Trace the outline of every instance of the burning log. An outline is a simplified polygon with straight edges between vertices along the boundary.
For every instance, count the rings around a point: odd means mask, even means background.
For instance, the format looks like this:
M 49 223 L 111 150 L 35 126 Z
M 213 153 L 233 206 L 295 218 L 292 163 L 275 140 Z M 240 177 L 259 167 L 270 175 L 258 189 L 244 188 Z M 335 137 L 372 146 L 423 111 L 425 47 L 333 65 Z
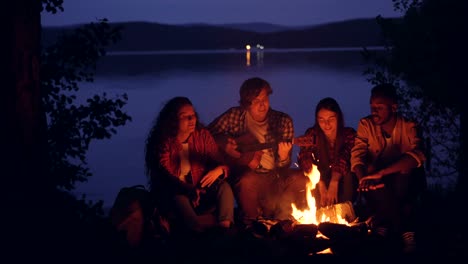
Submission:
M 277 223 L 270 228 L 270 235 L 275 238 L 282 239 L 288 237 L 292 237 L 302 239 L 307 237 L 316 238 L 318 231 L 318 227 L 314 224 L 301 224 L 295 221 L 291 220 L 282 220 Z
M 344 224 L 346 222 L 350 223 L 356 219 L 356 215 L 354 211 L 352 203 L 350 201 L 346 201 L 346 202 L 335 204 L 317 209 L 317 221 L 320 222 L 328 222 L 340 224 Z M 327 219 L 326 221 L 323 219 Z
M 365 228 L 361 225 L 355 225 L 349 226 L 347 225 L 328 222 L 323 222 L 318 225 L 318 230 L 325 236 L 333 240 L 355 239 L 364 236 L 362 235 L 367 235 L 367 228 Z
M 270 233 L 271 237 L 277 240 L 291 252 L 294 252 L 295 255 L 305 255 L 322 251 L 330 247 L 330 243 L 329 239 L 317 237 L 318 231 L 318 226 L 314 224 L 302 224 L 294 220 L 282 220 L 273 225 L 270 229 Z
M 292 233 L 289 238 L 289 243 L 295 246 L 297 253 L 305 255 L 314 254 L 325 250 L 331 247 L 331 240 L 325 237 L 321 236 L 317 236 L 318 232 L 318 226 L 314 224 L 296 224 Z
M 293 233 L 294 235 L 299 236 L 306 237 L 310 237 L 314 238 L 317 236 L 318 230 L 318 226 L 314 224 L 297 224 L 294 226 Z
M 324 222 L 319 224 L 318 229 L 322 234 L 330 239 L 331 244 L 330 248 L 334 254 L 356 254 L 360 248 L 366 240 L 368 231 L 366 223 L 356 223 L 349 225 L 339 224 L 328 222 Z
M 257 238 L 262 238 L 266 237 L 269 233 L 269 226 L 266 224 L 262 222 L 258 221 L 254 221 L 251 226 L 251 233 Z
M 270 228 L 270 233 L 272 236 L 273 237 L 277 239 L 282 239 L 290 235 L 293 231 L 295 223 L 293 220 L 282 220 L 277 223 Z

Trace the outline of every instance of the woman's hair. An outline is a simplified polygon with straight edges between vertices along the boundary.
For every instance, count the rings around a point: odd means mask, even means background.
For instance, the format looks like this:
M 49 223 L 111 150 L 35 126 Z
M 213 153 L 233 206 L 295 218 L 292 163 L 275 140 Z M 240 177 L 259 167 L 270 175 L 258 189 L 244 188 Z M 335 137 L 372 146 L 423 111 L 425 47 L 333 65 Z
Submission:
M 240 88 L 239 95 L 240 93 L 240 100 L 239 102 L 241 107 L 245 108 L 249 107 L 254 99 L 259 95 L 262 90 L 262 89 L 266 89 L 268 95 L 272 94 L 272 89 L 270 85 L 267 81 L 262 79 L 258 77 L 254 77 L 244 81 Z
M 188 98 L 179 96 L 171 99 L 163 106 L 153 123 L 145 143 L 145 173 L 147 176 L 151 176 L 151 172 L 157 163 L 156 157 L 157 151 L 157 147 L 162 145 L 168 138 L 176 137 L 179 129 L 179 120 L 178 115 L 181 108 L 187 105 L 193 106 L 192 102 Z M 196 128 L 200 126 L 197 113 L 195 113 L 197 116 L 197 121 Z
M 334 150 L 334 157 L 337 157 L 343 146 L 344 142 L 344 117 L 341 109 L 339 105 L 336 100 L 330 97 L 326 97 L 319 101 L 316 107 L 315 116 L 315 125 L 314 123 L 315 130 L 318 134 L 317 136 L 319 140 L 318 141 L 319 166 L 322 169 L 328 168 L 331 162 L 329 158 L 327 138 L 320 127 L 318 120 L 318 115 L 319 111 L 323 109 L 331 111 L 335 113 L 337 118 L 337 125 L 336 138 Z

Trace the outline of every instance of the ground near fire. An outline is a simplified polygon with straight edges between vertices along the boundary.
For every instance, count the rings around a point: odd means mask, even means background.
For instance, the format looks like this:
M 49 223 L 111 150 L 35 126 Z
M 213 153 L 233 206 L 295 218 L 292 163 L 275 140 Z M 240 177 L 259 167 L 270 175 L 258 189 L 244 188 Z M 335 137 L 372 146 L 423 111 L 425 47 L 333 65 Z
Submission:
M 125 255 L 130 260 L 135 258 L 148 259 L 170 259 L 184 261 L 191 261 L 197 259 L 208 260 L 220 255 L 224 259 L 231 261 L 243 261 L 251 259 L 272 260 L 284 257 L 326 259 L 330 258 L 358 259 L 362 261 L 379 259 L 383 261 L 396 258 L 403 259 L 431 259 L 442 257 L 447 261 L 467 255 L 466 248 L 466 229 L 463 223 L 462 210 L 450 194 L 445 194 L 429 189 L 424 194 L 419 201 L 417 219 L 417 250 L 409 254 L 402 253 L 401 237 L 383 239 L 372 232 L 372 217 L 366 213 L 361 201 L 354 204 L 347 202 L 316 210 L 313 196 L 308 197 L 308 209 L 298 210 L 292 204 L 294 220 L 279 221 L 272 219 L 258 219 L 249 229 L 235 228 L 229 230 L 213 229 L 197 236 L 176 235 L 156 237 L 149 242 L 135 248 L 125 247 Z M 309 194 L 314 182 L 318 181 L 319 172 L 309 174 L 312 183 L 306 188 Z

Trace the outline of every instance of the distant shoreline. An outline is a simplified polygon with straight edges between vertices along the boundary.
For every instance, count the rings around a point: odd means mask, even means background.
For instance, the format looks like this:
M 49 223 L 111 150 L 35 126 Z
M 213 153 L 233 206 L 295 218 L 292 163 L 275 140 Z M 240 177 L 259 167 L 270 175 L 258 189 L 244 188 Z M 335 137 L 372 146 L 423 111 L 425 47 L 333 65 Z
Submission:
M 247 51 L 244 49 L 207 49 L 201 50 L 158 50 L 136 51 L 108 51 L 105 55 L 112 56 L 135 55 L 155 55 L 162 54 L 160 55 L 177 54 L 206 54 L 229 53 L 244 53 Z M 250 52 L 276 53 L 304 52 L 320 52 L 343 51 L 361 51 L 365 48 L 369 50 L 383 50 L 386 48 L 382 46 L 372 46 L 368 47 L 335 47 L 313 48 L 274 48 L 259 50 L 255 49 Z
M 245 53 L 245 48 L 249 43 L 252 47 L 251 52 L 306 52 L 353 51 L 367 47 L 385 46 L 385 41 L 380 27 L 375 19 L 359 19 L 344 21 L 317 26 L 294 28 L 285 28 L 280 26 L 250 23 L 241 25 L 235 24 L 221 26 L 203 25 L 189 25 L 181 26 L 152 23 L 116 23 L 115 26 L 121 27 L 121 38 L 107 48 L 110 55 L 120 55 L 183 54 L 234 53 Z M 52 45 L 61 34 L 72 33 L 73 28 L 42 28 L 42 42 L 44 46 Z M 257 50 L 256 44 L 260 44 L 266 48 Z

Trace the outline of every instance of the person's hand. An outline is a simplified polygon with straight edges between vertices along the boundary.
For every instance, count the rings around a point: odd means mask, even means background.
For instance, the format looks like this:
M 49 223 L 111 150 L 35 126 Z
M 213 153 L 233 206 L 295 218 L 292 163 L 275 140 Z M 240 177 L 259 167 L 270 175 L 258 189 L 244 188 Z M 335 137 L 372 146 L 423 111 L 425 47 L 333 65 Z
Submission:
M 311 173 L 313 165 L 312 167 L 312 160 L 310 159 L 303 159 L 302 164 L 302 169 L 305 175 L 309 175 L 307 174 Z
M 253 170 L 257 168 L 260 164 L 261 158 L 263 154 L 263 152 L 262 151 L 258 151 L 254 153 L 252 158 L 248 164 L 248 167 Z
M 323 181 L 319 181 L 317 185 L 319 191 L 320 197 L 320 206 L 326 206 L 326 205 L 328 202 L 328 198 L 327 189 L 324 182 Z
M 241 157 L 241 154 L 237 149 L 238 146 L 236 141 L 232 138 L 228 138 L 227 141 L 225 148 L 225 152 L 230 156 L 237 159 Z
M 338 188 L 339 182 L 334 180 L 332 180 L 329 185 L 327 192 L 327 204 L 324 205 L 329 206 L 337 203 L 338 201 Z
M 195 190 L 194 197 L 192 199 L 192 204 L 194 208 L 198 207 L 200 204 L 200 200 L 201 194 L 207 193 L 206 192 L 206 190 L 200 188 L 196 188 Z
M 290 151 L 291 151 L 292 147 L 293 146 L 291 142 L 281 142 L 279 143 L 278 144 L 278 155 L 280 160 L 282 161 L 288 159 Z
M 359 184 L 358 191 L 367 191 L 376 190 L 384 187 L 385 186 L 381 181 L 383 174 L 379 172 L 376 172 L 376 173 L 368 175 L 364 177 L 363 177 L 359 180 Z
M 219 166 L 214 169 L 208 172 L 200 181 L 200 186 L 201 188 L 210 187 L 224 172 L 223 167 L 221 166 Z

